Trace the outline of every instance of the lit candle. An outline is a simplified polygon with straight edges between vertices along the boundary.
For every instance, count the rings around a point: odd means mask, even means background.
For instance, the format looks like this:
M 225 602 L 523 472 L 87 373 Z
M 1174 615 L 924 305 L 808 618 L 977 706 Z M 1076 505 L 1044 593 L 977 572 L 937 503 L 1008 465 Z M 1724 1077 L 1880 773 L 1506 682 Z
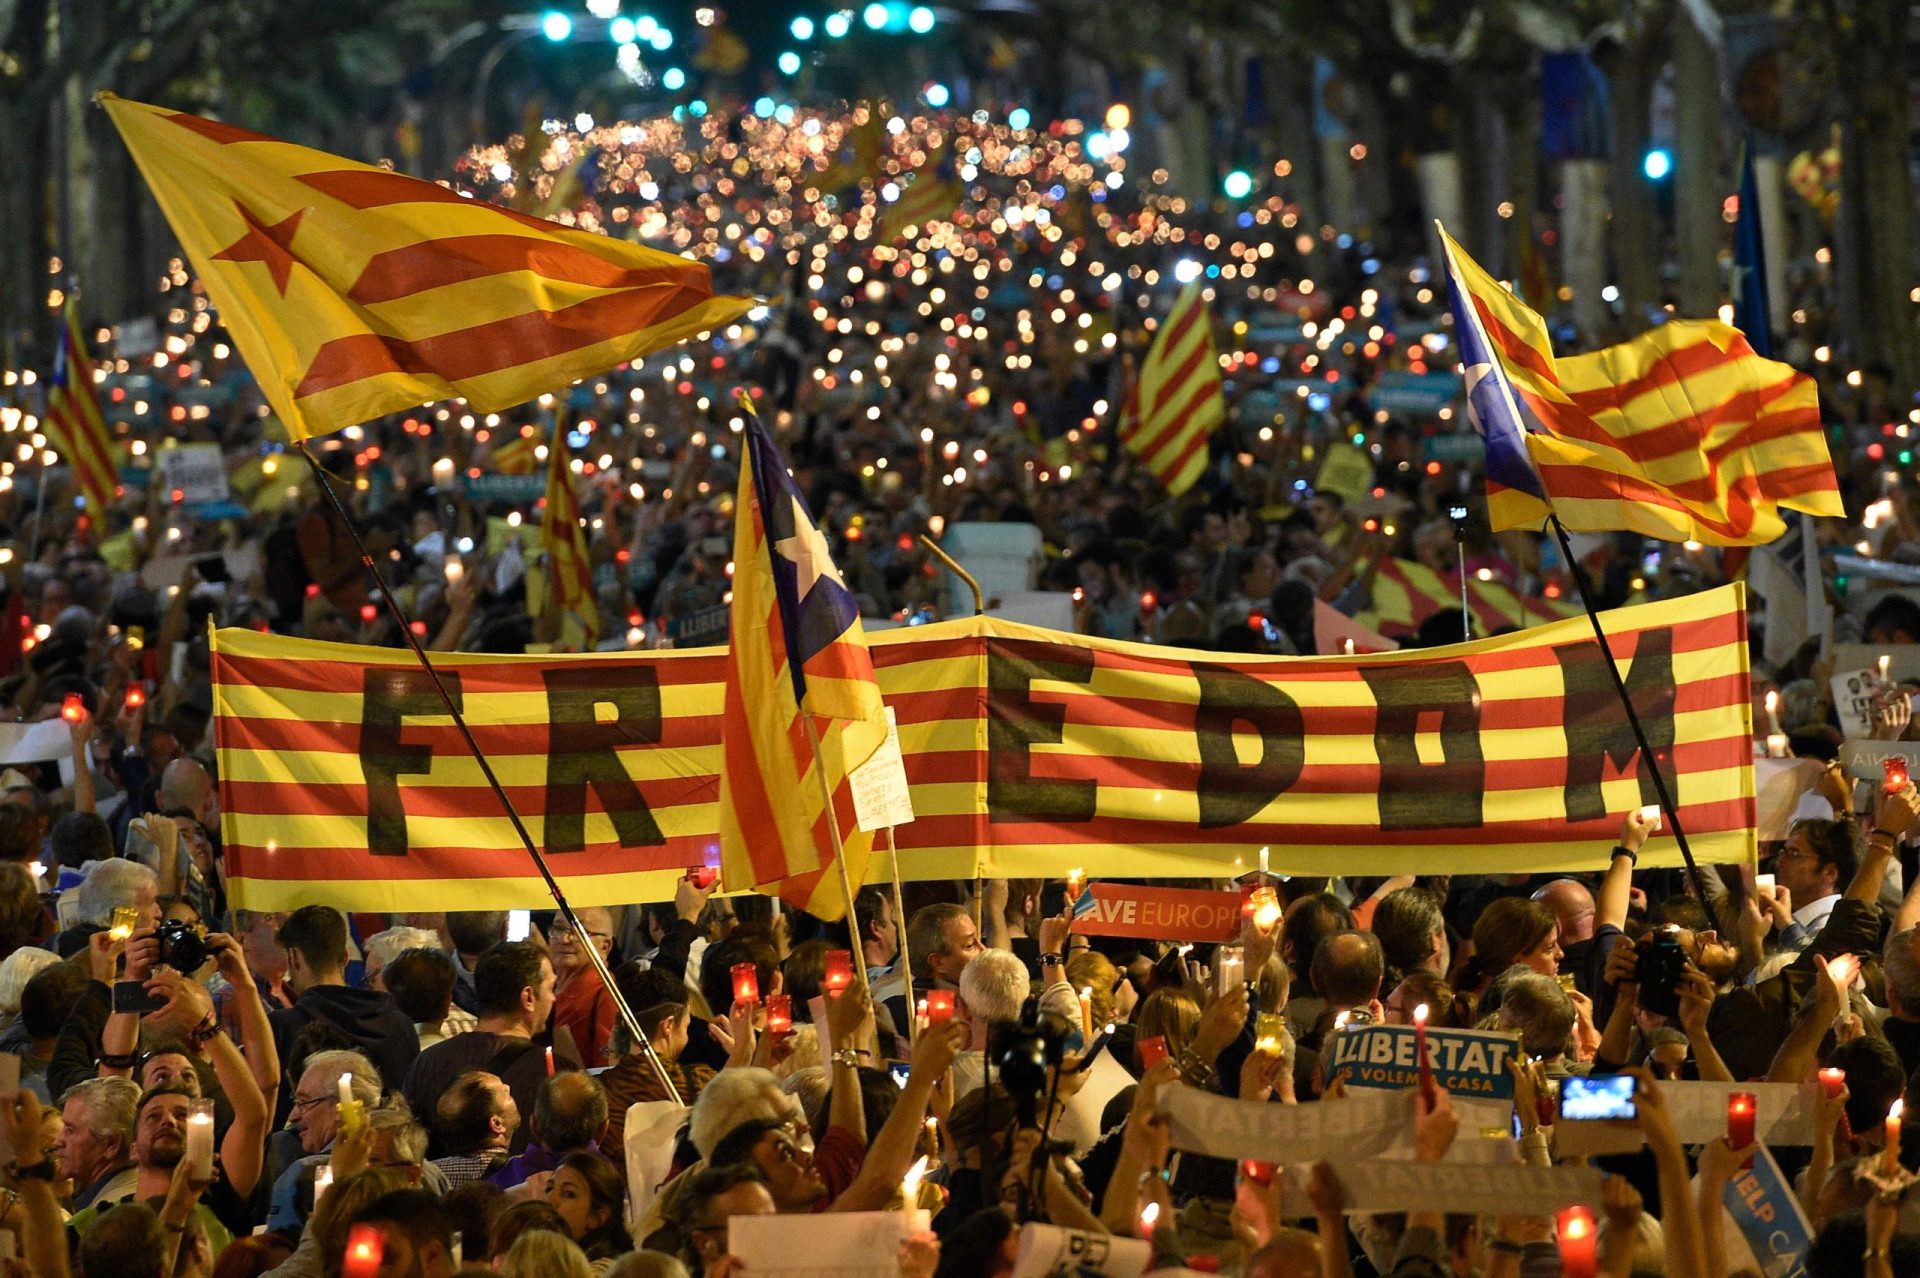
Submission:
M 445 559 L 444 568 L 445 580 L 450 587 L 460 582 L 464 574 L 464 566 L 458 554 L 450 554 Z
M 1757 1115 L 1757 1095 L 1750 1092 L 1733 1092 L 1728 1095 L 1727 1110 L 1727 1140 L 1730 1147 L 1736 1151 L 1746 1149 L 1754 1143 Z M 1750 1158 L 1741 1165 L 1747 1166 L 1751 1164 Z
M 337 1086 L 337 1122 L 342 1134 L 351 1134 L 358 1131 L 360 1125 L 364 1120 L 364 1104 L 353 1097 L 352 1091 L 353 1073 L 347 1070 L 340 1076 Z
M 545 1049 L 545 1069 L 547 1077 L 553 1077 L 556 1072 L 554 1049 L 550 1044 Z
M 1897 1097 L 1892 1103 L 1885 1121 L 1885 1142 L 1882 1164 L 1883 1174 L 1892 1175 L 1897 1173 L 1900 1165 L 1901 1131 L 1904 1100 Z
M 1844 1089 L 1846 1077 L 1844 1070 L 1837 1067 L 1825 1067 L 1818 1070 L 1818 1078 L 1824 1096 L 1830 1099 L 1838 1098 Z M 1839 1120 L 1839 1138 L 1843 1141 L 1852 1141 L 1853 1135 L 1849 1120 L 1843 1108 Z
M 1773 732 L 1766 737 L 1765 745 L 1767 757 L 1775 759 L 1783 759 L 1788 756 L 1789 742 L 1785 733 Z
M 1217 994 L 1224 995 L 1245 987 L 1244 951 L 1237 945 L 1222 945 L 1215 960 L 1217 983 Z
M 790 996 L 784 993 L 777 993 L 768 995 L 766 1002 L 766 1032 L 779 1037 L 792 1031 L 792 1013 Z
M 1078 999 L 1081 1015 L 1083 1035 L 1083 1042 L 1090 1042 L 1093 1036 L 1092 1019 L 1091 987 L 1082 987 L 1078 992 Z
M 851 950 L 831 950 L 826 953 L 823 981 L 823 988 L 830 996 L 836 996 L 847 988 L 853 979 Z
M 1775 874 L 1756 874 L 1755 879 L 1756 892 L 1760 895 L 1769 899 L 1773 896 L 1776 884 L 1776 878 Z
M 1262 887 L 1255 890 L 1249 897 L 1250 914 L 1253 922 L 1263 935 L 1269 935 L 1282 919 L 1283 911 L 1272 888 Z
M 903 1203 L 902 1212 L 903 1223 L 909 1236 L 926 1231 L 930 1226 L 930 1213 L 918 1207 L 919 1187 L 929 1165 L 929 1158 L 923 1154 L 908 1170 L 902 1180 L 901 1190 Z
M 1879 679 L 1883 684 L 1887 682 L 1890 665 L 1890 654 L 1883 653 L 1879 657 L 1877 662 Z
M 1562 1278 L 1593 1278 L 1597 1270 L 1597 1237 L 1593 1218 L 1588 1208 L 1576 1205 L 1562 1209 L 1557 1213 L 1558 1235 Z
M 1150 1201 L 1141 1208 L 1139 1220 L 1141 1238 L 1150 1242 L 1160 1213 L 1160 1204 L 1156 1201 Z
M 1783 730 L 1777 714 L 1779 695 L 1777 691 L 1769 690 L 1765 696 L 1765 707 L 1769 722 L 1769 733 L 1774 734 L 1782 734 Z
M 214 1122 L 213 1105 L 210 1100 L 196 1100 L 191 1102 L 186 1121 L 185 1155 L 189 1162 L 189 1175 L 197 1182 L 210 1182 L 213 1178 L 213 1148 Z
M 1853 954 L 1841 954 L 1828 961 L 1827 969 L 1831 977 L 1844 993 L 1852 984 L 1859 970 L 1859 960 Z
M 1658 830 L 1662 814 L 1659 805 L 1647 805 L 1639 808 L 1639 814 L 1642 820 L 1648 824 L 1651 830 Z
M 1086 875 L 1083 867 L 1073 867 L 1068 871 L 1067 880 L 1069 903 L 1077 901 L 1083 893 L 1086 881 Z
M 1343 640 L 1344 656 L 1351 657 L 1355 655 L 1355 644 L 1353 639 L 1349 637 Z
M 1351 1018 L 1351 1012 L 1342 1010 L 1336 1014 L 1334 1024 L 1334 1030 L 1343 1032 L 1347 1029 Z
M 323 1163 L 316 1169 L 313 1182 L 313 1205 L 316 1210 L 325 1193 L 332 1188 L 333 1180 L 333 1172 L 330 1165 Z
M 955 1011 L 955 992 L 950 990 L 930 990 L 923 1004 L 928 1029 L 936 1029 L 951 1020 Z
M 926 998 L 921 998 L 915 1006 L 914 1017 L 914 1035 L 916 1039 L 927 1031 L 928 1025 L 929 1006 Z
M 377 1225 L 357 1224 L 351 1227 L 341 1271 L 343 1278 L 376 1278 L 384 1258 L 384 1236 Z
M 1269 1012 L 1262 1011 L 1258 1014 L 1256 1024 L 1256 1051 L 1271 1055 L 1279 1055 L 1283 1049 L 1285 1017 L 1283 1013 Z
M 1264 846 L 1260 849 L 1259 858 L 1259 867 L 1263 880 L 1270 875 L 1269 860 L 1270 846 Z
M 1427 1036 L 1428 1004 L 1422 1003 L 1413 1008 L 1412 1021 L 1415 1030 L 1419 1080 L 1422 1096 L 1430 1106 L 1434 1103 L 1435 1088 L 1428 1051 Z
M 756 966 L 753 962 L 735 963 L 731 968 L 731 974 L 733 993 L 735 1003 L 758 1003 L 760 994 Z

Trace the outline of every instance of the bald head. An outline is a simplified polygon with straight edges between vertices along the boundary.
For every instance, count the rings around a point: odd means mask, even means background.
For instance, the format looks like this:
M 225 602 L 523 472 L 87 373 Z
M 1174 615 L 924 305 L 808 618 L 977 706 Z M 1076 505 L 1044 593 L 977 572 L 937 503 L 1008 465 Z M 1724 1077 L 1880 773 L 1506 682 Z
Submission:
M 1584 885 L 1572 879 L 1557 879 L 1536 890 L 1531 900 L 1548 907 L 1557 919 L 1561 944 L 1591 939 L 1595 926 L 1595 905 L 1592 895 Z
M 199 762 L 189 757 L 180 757 L 169 763 L 162 775 L 159 794 L 162 809 L 166 811 L 185 810 L 205 823 L 210 814 L 213 785 L 212 777 Z
M 609 1104 L 603 1087 L 595 1077 L 582 1071 L 562 1071 L 546 1080 L 537 1098 L 533 1123 L 533 1134 L 542 1146 L 551 1153 L 563 1153 L 592 1147 L 604 1133 L 609 1121 Z

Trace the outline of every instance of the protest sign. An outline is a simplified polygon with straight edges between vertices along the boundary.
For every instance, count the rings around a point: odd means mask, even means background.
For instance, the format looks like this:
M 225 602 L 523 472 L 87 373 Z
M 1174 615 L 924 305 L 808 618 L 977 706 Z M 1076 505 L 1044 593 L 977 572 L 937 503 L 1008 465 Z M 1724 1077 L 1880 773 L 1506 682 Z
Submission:
M 1243 898 L 1238 892 L 1216 892 L 1097 882 L 1092 884 L 1075 905 L 1075 916 L 1070 929 L 1073 933 L 1161 940 L 1218 942 L 1233 938 L 1240 929 Z
M 900 745 L 896 710 L 889 706 L 886 710 L 888 730 L 881 747 L 849 776 L 850 791 L 857 816 L 858 829 L 870 831 L 909 824 L 915 818 Z
M 1349 1215 L 1413 1211 L 1443 1206 L 1447 1212 L 1462 1215 L 1515 1216 L 1549 1216 L 1561 1208 L 1573 1205 L 1599 1206 L 1603 1175 L 1596 1169 L 1584 1167 L 1540 1167 L 1517 1163 L 1495 1164 L 1480 1162 L 1425 1162 L 1397 1159 L 1342 1159 L 1331 1164 L 1344 1192 L 1344 1210 Z M 1307 1191 L 1310 1163 L 1290 1161 L 1286 1171 L 1288 1192 L 1285 1199 L 1299 1215 L 1310 1214 Z
M 1685 1144 L 1699 1144 L 1726 1135 L 1727 1094 L 1736 1091 L 1756 1094 L 1756 1138 L 1772 1147 L 1813 1144 L 1813 1112 L 1804 1089 L 1800 1085 L 1783 1083 L 1723 1083 L 1687 1080 L 1658 1083 L 1678 1137 Z
M 185 443 L 161 450 L 159 460 L 161 491 L 165 501 L 190 506 L 232 502 L 232 495 L 220 445 L 213 443 Z
M 767 1215 L 730 1216 L 727 1250 L 755 1278 L 898 1278 L 900 1245 L 906 1235 L 906 1218 L 901 1211 L 823 1213 L 797 1216 Z
M 1885 775 L 1885 760 L 1899 757 L 1907 763 L 1910 776 L 1920 776 L 1920 743 L 1899 741 L 1853 740 L 1841 743 L 1839 760 L 1848 776 L 1857 780 L 1883 782 Z
M 1368 395 L 1370 405 L 1374 410 L 1422 416 L 1434 416 L 1456 399 L 1462 391 L 1463 381 L 1460 375 L 1451 371 L 1416 373 L 1406 370 L 1388 370 L 1380 374 L 1369 388 Z
M 63 718 L 54 718 L 31 723 L 0 723 L 0 766 L 36 763 L 69 758 L 72 751 L 70 727 Z
M 1756 1147 L 1752 1166 L 1736 1171 L 1723 1190 L 1723 1202 L 1731 1223 L 1747 1246 L 1762 1278 L 1796 1278 L 1806 1272 L 1805 1259 L 1814 1234 L 1796 1195 L 1764 1142 Z M 1728 1261 L 1737 1261 L 1737 1253 L 1729 1253 Z
M 1353 1091 L 1341 1102 L 1303 1105 L 1282 1105 L 1237 1100 L 1176 1084 L 1162 1092 L 1160 1110 L 1168 1117 L 1173 1148 L 1220 1158 L 1237 1159 L 1318 1161 L 1325 1159 L 1366 1157 L 1390 1149 L 1410 1130 L 1415 1114 L 1414 1092 Z
M 1350 504 L 1360 502 L 1371 490 L 1374 468 L 1371 459 L 1360 449 L 1348 443 L 1338 442 L 1329 445 L 1314 484 L 1316 490 L 1336 493 Z
M 881 692 L 895 709 L 915 820 L 896 832 L 906 879 L 1053 876 L 1078 863 L 1103 878 L 1217 877 L 1271 844 L 1276 872 L 1390 874 L 1445 864 L 1460 873 L 1508 873 L 1602 866 L 1624 813 L 1656 798 L 1585 618 L 1464 645 L 1356 657 L 1279 657 L 1193 652 L 1033 629 L 994 618 L 964 618 L 870 637 Z M 212 660 L 224 841 L 233 904 L 277 910 L 322 897 L 347 910 L 405 910 L 427 883 L 447 908 L 538 908 L 550 898 L 423 671 L 405 651 L 299 640 L 238 629 L 219 631 Z M 683 871 L 716 860 L 723 649 L 679 649 L 552 656 L 437 654 L 434 663 L 569 896 L 579 905 L 669 899 Z M 1754 807 L 1745 626 L 1738 587 L 1608 613 L 1605 626 L 1700 861 L 1741 862 L 1752 856 Z M 1642 867 L 1678 863 L 1672 840 L 1661 834 L 1641 854 Z
M 1082 1231 L 1038 1223 L 1025 1223 L 1020 1229 L 1013 1278 L 1046 1278 L 1060 1274 L 1099 1274 L 1114 1278 L 1141 1278 L 1152 1260 L 1151 1245 L 1143 1240 Z
M 521 475 L 509 474 L 466 475 L 463 481 L 467 498 L 477 502 L 501 502 L 518 505 L 538 500 L 545 494 L 546 478 L 543 473 Z
M 1875 668 L 1861 668 L 1833 675 L 1830 682 L 1834 710 L 1845 737 L 1850 741 L 1870 736 L 1873 724 L 1872 705 L 1874 696 L 1882 688 Z
M 1364 1025 L 1329 1034 L 1321 1047 L 1321 1066 L 1328 1082 L 1343 1077 L 1350 1087 L 1403 1089 L 1419 1086 L 1415 1027 L 1403 1025 Z M 1510 1101 L 1514 1084 L 1506 1062 L 1520 1048 L 1517 1036 L 1511 1033 L 1435 1028 L 1427 1030 L 1428 1055 L 1435 1084 L 1457 1097 Z
M 1920 682 L 1920 644 L 1898 644 L 1838 643 L 1833 648 L 1832 657 L 1834 670 L 1869 669 L 1878 670 L 1878 661 L 1883 656 L 1888 659 L 1888 671 L 1890 679 L 1896 682 Z

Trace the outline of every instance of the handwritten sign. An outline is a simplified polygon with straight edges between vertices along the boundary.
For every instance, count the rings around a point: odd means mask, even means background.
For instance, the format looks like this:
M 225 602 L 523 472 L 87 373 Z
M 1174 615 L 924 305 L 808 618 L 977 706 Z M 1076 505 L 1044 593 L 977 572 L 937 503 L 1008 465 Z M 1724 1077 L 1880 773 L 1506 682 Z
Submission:
M 1073 933 L 1177 941 L 1225 941 L 1239 933 L 1243 898 L 1238 893 L 1148 887 L 1122 884 L 1095 883 L 1089 886 L 1075 905 L 1075 917 L 1070 929 Z
M 1153 1258 L 1149 1242 L 1037 1223 L 1027 1223 L 1020 1229 L 1013 1278 L 1043 1278 L 1062 1273 L 1106 1275 L 1110 1278 L 1141 1278 Z
M 1416 1087 L 1419 1083 L 1415 1028 L 1401 1025 L 1366 1025 L 1329 1035 L 1322 1047 L 1321 1060 L 1326 1079 L 1344 1078 L 1350 1087 L 1397 1089 Z M 1430 1062 L 1436 1084 L 1454 1095 L 1508 1101 L 1513 1095 L 1512 1079 L 1506 1061 L 1518 1048 L 1518 1038 L 1513 1034 L 1474 1030 L 1432 1029 L 1427 1033 Z
M 895 709 L 889 705 L 886 709 L 888 728 L 883 744 L 873 755 L 850 774 L 849 781 L 859 829 L 870 831 L 906 825 L 913 821 L 914 813 L 901 748 Z
M 162 490 L 165 500 L 196 506 L 231 501 L 231 491 L 220 446 L 213 443 L 190 443 L 163 450 L 159 456 Z

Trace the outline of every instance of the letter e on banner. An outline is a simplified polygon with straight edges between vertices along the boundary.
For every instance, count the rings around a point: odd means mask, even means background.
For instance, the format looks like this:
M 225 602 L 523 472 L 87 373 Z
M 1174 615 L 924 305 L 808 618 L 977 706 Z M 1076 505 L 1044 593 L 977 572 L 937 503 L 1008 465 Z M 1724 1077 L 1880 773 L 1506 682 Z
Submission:
M 1052 643 L 995 642 L 988 643 L 988 817 L 990 822 L 1050 820 L 1079 822 L 1091 820 L 1096 814 L 1097 784 L 1094 780 L 1042 779 L 1033 777 L 1031 747 L 1037 744 L 1057 744 L 1062 742 L 1067 706 L 1034 702 L 1030 685 L 1038 680 L 1090 683 L 1096 658 L 1093 650 Z

